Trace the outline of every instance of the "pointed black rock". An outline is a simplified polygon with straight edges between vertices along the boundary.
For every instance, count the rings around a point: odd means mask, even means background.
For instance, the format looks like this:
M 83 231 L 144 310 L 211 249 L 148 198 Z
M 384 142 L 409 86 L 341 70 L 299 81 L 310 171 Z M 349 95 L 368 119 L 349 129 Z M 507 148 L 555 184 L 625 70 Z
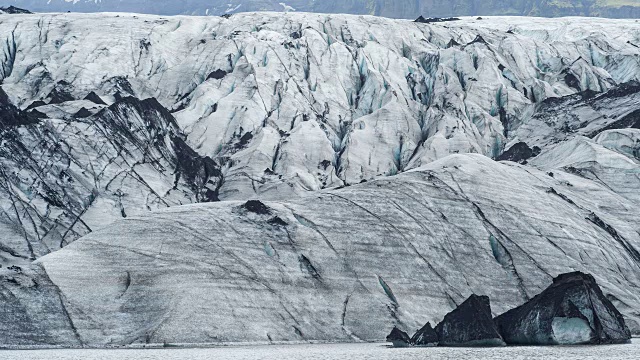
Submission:
M 621 314 L 603 293 L 591 275 L 577 272 L 560 275 L 554 279 L 552 285 L 528 302 L 499 316 L 495 320 L 496 324 L 505 341 L 509 344 L 522 345 L 595 344 L 605 344 L 626 343 L 630 341 L 631 335 Z
M 438 346 L 438 338 L 436 333 L 429 322 L 414 334 L 410 341 L 413 346 L 426 347 Z
M 7 127 L 27 125 L 39 122 L 39 116 L 34 113 L 22 111 L 12 104 L 8 96 L 1 87 L 0 90 L 0 129 Z
M 410 346 L 411 341 L 407 333 L 401 330 L 396 327 L 394 327 L 391 332 L 386 338 L 387 342 L 392 342 L 394 347 L 406 347 Z
M 480 296 L 473 294 L 464 302 L 451 312 L 445 316 L 443 321 L 438 324 L 435 330 L 438 337 L 440 346 L 481 347 L 500 346 L 504 346 L 505 344 L 494 323 L 492 317 L 489 298 L 486 296 Z
M 60 104 L 69 101 L 75 100 L 71 92 L 71 87 L 69 83 L 65 81 L 59 81 L 56 85 L 51 91 L 47 97 L 49 100 L 48 105 Z
M 87 100 L 99 105 L 106 105 L 106 104 L 99 95 L 92 91 L 86 96 L 85 96 L 84 100 Z
M 38 107 L 47 105 L 44 101 L 40 100 L 37 100 L 33 102 L 24 110 L 30 110 Z
M 86 118 L 92 115 L 92 113 L 88 110 L 85 108 L 83 107 L 77 111 L 74 115 L 74 117 L 79 118 Z

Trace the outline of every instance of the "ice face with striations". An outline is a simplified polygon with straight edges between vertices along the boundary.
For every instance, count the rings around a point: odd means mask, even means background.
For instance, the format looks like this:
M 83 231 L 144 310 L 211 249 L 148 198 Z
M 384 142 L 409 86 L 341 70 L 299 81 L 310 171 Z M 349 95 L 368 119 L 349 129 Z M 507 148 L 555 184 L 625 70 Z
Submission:
M 553 177 L 544 172 L 512 163 L 501 164 L 478 154 L 450 156 L 404 174 L 338 190 L 322 191 L 293 200 L 263 203 L 225 202 L 174 207 L 139 217 L 129 218 L 90 234 L 68 246 L 37 261 L 34 265 L 60 292 L 71 323 L 45 327 L 48 314 L 29 313 L 28 325 L 57 343 L 94 345 L 173 342 L 196 343 L 245 341 L 360 340 L 382 339 L 395 323 L 411 330 L 428 321 L 435 322 L 474 292 L 491 297 L 494 316 L 523 303 L 548 286 L 554 276 L 573 268 L 593 274 L 605 293 L 624 314 L 630 327 L 638 331 L 637 309 L 640 259 L 633 249 L 638 247 L 637 204 L 590 180 L 558 170 Z M 500 248 L 503 258 L 496 256 L 495 247 Z M 14 289 L 18 286 L 7 282 L 4 286 Z
M 81 236 L 121 218 L 164 207 L 204 200 L 217 200 L 216 187 L 219 169 L 213 160 L 199 156 L 185 143 L 184 137 L 173 117 L 154 99 L 141 100 L 131 97 L 118 100 L 109 107 L 85 100 L 40 106 L 37 111 L 23 112 L 8 104 L 0 115 L 0 157 L 2 184 L 0 188 L 0 203 L 3 209 L 0 231 L 2 235 L 0 266 L 20 265 L 60 248 Z M 65 111 L 77 114 L 79 106 L 87 115 L 66 116 Z M 6 97 L 0 96 L 0 101 L 7 101 Z
M 102 345 L 153 342 L 219 343 L 241 341 L 380 340 L 394 324 L 410 330 L 438 320 L 472 293 L 490 296 L 495 315 L 521 304 L 548 286 L 555 274 L 578 270 L 594 274 L 605 293 L 626 317 L 631 331 L 640 332 L 638 285 L 640 262 L 638 127 L 637 117 L 640 69 L 640 27 L 633 20 L 500 18 L 472 19 L 434 24 L 347 15 L 248 13 L 225 18 L 165 17 L 124 14 L 87 14 L 0 15 L 0 65 L 2 121 L 2 168 L 0 227 L 0 290 L 7 299 L 0 344 Z M 537 151 L 514 151 L 526 165 L 491 160 L 515 147 Z M 226 199 L 219 203 L 177 206 Z

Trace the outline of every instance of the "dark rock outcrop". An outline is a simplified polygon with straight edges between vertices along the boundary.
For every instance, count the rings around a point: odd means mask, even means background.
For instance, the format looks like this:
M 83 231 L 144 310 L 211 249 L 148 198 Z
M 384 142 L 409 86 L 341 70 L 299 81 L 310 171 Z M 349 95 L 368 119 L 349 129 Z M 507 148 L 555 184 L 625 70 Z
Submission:
M 424 347 L 430 347 L 438 345 L 438 339 L 437 335 L 435 331 L 429 322 L 414 334 L 410 341 L 413 346 Z
M 37 115 L 32 113 L 19 110 L 16 106 L 11 103 L 9 98 L 5 92 L 0 87 L 0 129 L 4 127 L 8 127 L 15 126 L 32 124 L 36 123 L 40 120 Z
M 248 200 L 242 207 L 247 210 L 246 211 L 260 215 L 267 215 L 271 214 L 271 211 L 267 205 L 258 200 Z
M 102 105 L 106 105 L 106 104 L 99 95 L 92 91 L 93 92 L 91 92 L 85 96 L 84 100 L 87 100 L 92 102 L 96 104 Z
M 630 333 L 621 314 L 604 294 L 591 275 L 577 272 L 560 275 L 553 280 L 553 284 L 544 291 L 523 305 L 498 316 L 495 320 L 497 326 L 506 343 L 519 345 L 602 344 L 627 343 L 630 339 Z
M 505 344 L 494 323 L 492 317 L 489 298 L 486 296 L 480 296 L 473 294 L 464 302 L 451 312 L 444 317 L 443 321 L 438 324 L 435 331 L 438 336 L 440 346 L 451 346 L 460 347 L 464 346 L 477 347 L 504 346 Z
M 13 6 L 12 4 L 11 6 L 5 7 L 0 7 L 0 14 L 4 13 L 7 14 L 33 14 L 31 11 Z
M 47 97 L 49 100 L 48 105 L 60 104 L 69 101 L 76 100 L 71 93 L 71 87 L 69 83 L 63 80 L 64 81 L 59 81 L 56 85 L 51 91 Z
M 216 70 L 212 72 L 207 76 L 207 80 L 212 79 L 219 80 L 224 78 L 228 73 L 229 72 L 219 69 Z
M 405 347 L 410 346 L 411 340 L 406 332 L 405 332 L 401 330 L 396 327 L 394 327 L 391 332 L 386 338 L 387 342 L 392 342 L 394 347 Z
M 88 110 L 86 108 L 82 107 L 74 114 L 74 117 L 79 118 L 86 118 L 92 115 L 92 113 Z
M 526 164 L 527 160 L 540 154 L 541 150 L 539 147 L 535 146 L 531 148 L 524 142 L 519 142 L 514 145 L 500 155 L 495 159 L 498 161 L 510 161 L 517 162 L 522 164 Z
M 422 16 L 419 16 L 415 21 L 415 22 L 420 23 L 433 23 L 444 22 L 457 21 L 461 19 L 453 17 L 441 18 L 436 18 L 438 17 L 430 18 L 426 18 Z

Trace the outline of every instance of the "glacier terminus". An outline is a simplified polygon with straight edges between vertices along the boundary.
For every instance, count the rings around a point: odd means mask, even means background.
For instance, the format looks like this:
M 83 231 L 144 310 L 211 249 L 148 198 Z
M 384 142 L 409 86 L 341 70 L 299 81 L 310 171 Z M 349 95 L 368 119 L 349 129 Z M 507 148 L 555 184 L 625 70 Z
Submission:
M 454 340 L 443 319 L 456 308 L 481 313 L 494 344 L 524 341 L 532 330 L 556 331 L 548 344 L 584 342 L 598 335 L 601 342 L 640 334 L 640 23 L 636 19 L 503 17 L 462 17 L 457 20 L 425 23 L 363 15 L 291 12 L 241 12 L 222 16 L 172 16 L 113 13 L 0 13 L 0 348 L 143 346 L 149 344 L 239 344 L 383 341 L 395 326 L 399 340 L 431 344 L 436 332 Z M 555 313 L 532 325 L 530 312 L 549 308 L 546 294 L 570 288 Z M 565 283 L 571 280 L 600 286 L 583 293 Z M 507 328 L 514 337 L 494 335 Z M 587 308 L 583 299 L 598 299 Z

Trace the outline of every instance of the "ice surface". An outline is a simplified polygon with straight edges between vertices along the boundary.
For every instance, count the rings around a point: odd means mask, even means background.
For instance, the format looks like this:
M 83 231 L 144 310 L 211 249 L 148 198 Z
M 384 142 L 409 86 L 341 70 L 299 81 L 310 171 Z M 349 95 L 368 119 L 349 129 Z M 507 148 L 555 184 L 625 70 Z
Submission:
M 203 198 L 203 189 L 209 177 L 200 174 L 204 161 L 197 156 L 188 156 L 183 149 L 183 135 L 172 117 L 168 115 L 151 100 L 142 101 L 130 98 L 118 102 L 94 115 L 82 119 L 72 116 L 79 106 L 86 106 L 87 101 L 44 106 L 43 112 L 53 113 L 53 118 L 43 119 L 38 124 L 2 129 L 0 136 L 0 163 L 2 167 L 0 193 L 0 266 L 18 265 L 23 266 L 40 257 L 64 246 L 83 235 L 109 224 L 118 219 L 163 207 L 195 202 Z
M 392 178 L 382 179 L 338 190 L 324 191 L 285 202 L 265 202 L 269 212 L 250 212 L 240 201 L 174 207 L 147 215 L 132 217 L 92 233 L 61 250 L 38 260 L 68 302 L 67 309 L 82 342 L 97 345 L 155 342 L 202 343 L 206 342 L 337 340 L 343 341 L 383 339 L 394 325 L 416 330 L 428 321 L 435 323 L 472 293 L 490 296 L 495 316 L 524 302 L 548 286 L 553 276 L 576 269 L 593 274 L 605 292 L 626 306 L 619 307 L 631 329 L 638 331 L 639 320 L 634 310 L 638 300 L 639 271 L 637 219 L 639 209 L 632 201 L 593 181 L 557 170 L 554 177 L 536 169 L 511 163 L 498 163 L 481 155 L 454 155 Z M 489 239 L 492 234 L 510 255 L 512 264 L 506 267 L 495 258 Z M 273 247 L 273 257 L 265 251 L 265 241 Z
M 472 18 L 441 24 L 418 24 L 410 21 L 360 16 L 293 13 L 242 13 L 230 17 L 165 17 L 129 14 L 58 14 L 3 16 L 0 29 L 6 49 L 3 54 L 3 87 L 22 108 L 45 98 L 63 81 L 72 98 L 82 99 L 91 91 L 108 100 L 118 92 L 143 98 L 154 97 L 174 112 L 191 145 L 202 155 L 208 155 L 226 163 L 225 179 L 219 195 L 224 199 L 245 199 L 249 197 L 282 198 L 312 190 L 343 185 L 411 169 L 454 153 L 480 153 L 494 158 L 516 137 L 532 146 L 549 129 L 530 117 L 542 100 L 588 91 L 602 92 L 622 83 L 640 79 L 640 49 L 634 45 L 640 34 L 636 21 L 568 18 L 559 20 L 514 17 Z M 622 111 L 638 101 L 628 98 L 612 107 Z M 590 121 L 590 113 L 584 109 L 576 122 Z M 578 84 L 566 80 L 571 74 Z
M 640 129 L 621 129 L 619 130 L 608 130 L 601 133 L 596 137 L 595 136 L 594 141 L 607 148 L 621 153 L 640 162 Z
M 553 319 L 552 326 L 553 334 L 556 341 L 560 344 L 575 344 L 588 343 L 591 339 L 593 331 L 586 320 L 578 318 L 557 317 Z

